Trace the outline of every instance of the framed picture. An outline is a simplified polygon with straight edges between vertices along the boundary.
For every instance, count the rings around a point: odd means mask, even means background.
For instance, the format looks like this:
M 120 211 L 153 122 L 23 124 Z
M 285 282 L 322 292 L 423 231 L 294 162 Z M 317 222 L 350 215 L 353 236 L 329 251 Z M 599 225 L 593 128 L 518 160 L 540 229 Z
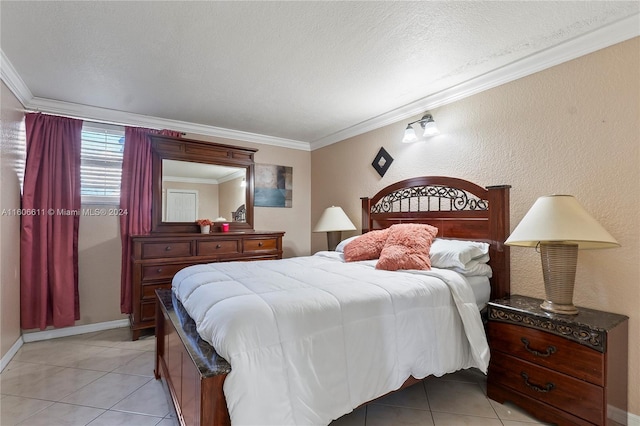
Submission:
M 259 207 L 275 207 L 292 208 L 292 178 L 293 176 L 292 167 L 264 164 L 255 164 L 255 177 L 254 206 Z
M 372 165 L 381 177 L 383 177 L 393 161 L 393 159 L 389 153 L 382 147 L 381 147 L 373 161 Z

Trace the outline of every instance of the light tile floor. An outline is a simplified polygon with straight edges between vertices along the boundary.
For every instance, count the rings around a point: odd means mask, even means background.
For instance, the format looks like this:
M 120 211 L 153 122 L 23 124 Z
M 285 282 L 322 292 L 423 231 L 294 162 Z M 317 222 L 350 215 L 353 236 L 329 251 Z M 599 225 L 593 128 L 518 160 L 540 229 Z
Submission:
M 176 426 L 177 422 L 173 410 L 169 405 L 162 384 L 153 378 L 155 341 L 151 335 L 132 342 L 127 327 L 106 331 L 24 344 L 0 376 L 0 422 L 1 426 L 18 425 L 30 426 L 79 425 L 104 426 Z M 331 426 L 476 425 L 499 426 L 534 425 L 539 423 L 513 406 L 499 404 L 486 398 L 486 378 L 479 372 L 471 370 L 452 374 L 439 378 L 430 378 L 416 385 L 368 404 L 333 422 Z

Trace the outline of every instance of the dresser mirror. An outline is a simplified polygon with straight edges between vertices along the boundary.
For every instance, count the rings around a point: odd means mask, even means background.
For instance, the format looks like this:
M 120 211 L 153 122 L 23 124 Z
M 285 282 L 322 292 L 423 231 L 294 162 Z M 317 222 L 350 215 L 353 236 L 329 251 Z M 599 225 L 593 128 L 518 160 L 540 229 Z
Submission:
M 222 221 L 244 221 L 243 217 L 237 217 L 236 212 L 241 205 L 246 205 L 246 170 L 242 168 L 174 160 L 162 159 L 162 216 L 163 222 L 193 222 L 200 218 L 220 219 Z
M 208 219 L 214 222 L 211 232 L 221 232 L 222 223 L 228 223 L 230 231 L 253 230 L 253 215 L 254 149 L 245 148 L 172 137 L 153 135 L 151 139 L 153 165 L 152 233 L 183 233 L 200 232 L 196 220 L 201 219 Z

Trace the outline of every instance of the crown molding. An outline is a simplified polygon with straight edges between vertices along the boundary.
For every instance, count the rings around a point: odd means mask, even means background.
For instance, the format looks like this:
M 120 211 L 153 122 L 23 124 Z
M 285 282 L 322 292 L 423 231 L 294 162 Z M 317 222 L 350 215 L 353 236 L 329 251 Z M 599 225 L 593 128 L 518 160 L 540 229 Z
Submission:
M 26 108 L 41 112 L 66 116 L 111 124 L 145 127 L 157 129 L 169 129 L 180 132 L 216 137 L 301 150 L 310 151 L 310 145 L 306 142 L 234 130 L 188 122 L 143 115 L 116 110 L 60 101 L 35 97 L 25 105 Z
M 467 81 L 416 101 L 310 143 L 312 151 L 370 131 L 411 118 L 424 112 L 462 99 L 481 92 L 535 73 L 624 41 L 640 36 L 640 12 L 569 40 L 506 65 Z
M 16 97 L 20 103 L 24 106 L 33 98 L 33 95 L 27 86 L 17 72 L 3 51 L 0 48 L 0 77 L 10 90 Z

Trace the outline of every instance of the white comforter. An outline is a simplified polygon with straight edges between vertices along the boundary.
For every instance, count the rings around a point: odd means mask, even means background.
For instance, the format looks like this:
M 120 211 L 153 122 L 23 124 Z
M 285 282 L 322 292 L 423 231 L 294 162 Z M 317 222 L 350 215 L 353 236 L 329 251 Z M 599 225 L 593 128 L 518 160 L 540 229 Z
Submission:
M 396 389 L 410 376 L 421 378 L 431 375 L 438 376 L 464 368 L 475 367 L 486 372 L 490 353 L 472 290 L 461 275 L 445 270 L 392 272 L 375 270 L 375 261 L 345 263 L 339 253 L 321 252 L 313 256 L 271 261 L 220 263 L 193 266 L 180 271 L 173 279 L 173 290 L 197 325 L 198 332 L 233 367 L 223 385 L 232 425 L 325 425 L 363 403 Z

